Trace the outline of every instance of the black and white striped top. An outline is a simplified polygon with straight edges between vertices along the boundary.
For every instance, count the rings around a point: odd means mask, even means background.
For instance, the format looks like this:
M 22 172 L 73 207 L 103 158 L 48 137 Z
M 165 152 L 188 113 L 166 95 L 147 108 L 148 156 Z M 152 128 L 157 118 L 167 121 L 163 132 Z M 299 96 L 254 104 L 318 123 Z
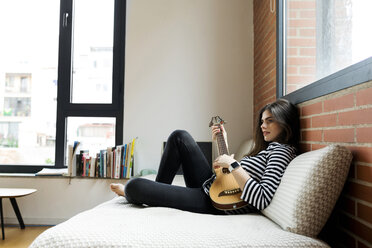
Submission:
M 225 211 L 228 214 L 238 214 L 251 212 L 255 210 L 261 210 L 267 207 L 270 203 L 280 183 L 282 177 L 286 168 L 290 162 L 296 155 L 296 150 L 291 146 L 274 142 L 273 142 L 268 145 L 267 149 L 260 152 L 254 156 L 246 156 L 239 162 L 243 169 L 249 173 L 250 177 L 247 181 L 242 192 L 241 199 L 249 203 L 246 207 L 237 210 Z M 205 193 L 209 195 L 209 189 L 216 177 L 214 174 L 211 178 L 204 182 L 203 187 Z

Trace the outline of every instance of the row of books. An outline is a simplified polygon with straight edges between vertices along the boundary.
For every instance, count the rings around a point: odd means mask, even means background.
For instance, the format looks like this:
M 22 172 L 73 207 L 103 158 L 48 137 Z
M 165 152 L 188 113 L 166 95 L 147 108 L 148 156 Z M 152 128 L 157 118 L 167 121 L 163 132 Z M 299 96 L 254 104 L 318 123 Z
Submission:
M 99 153 L 90 154 L 88 150 L 78 150 L 80 143 L 76 142 L 68 147 L 69 152 L 68 163 L 68 175 L 73 177 L 76 176 L 89 177 L 112 178 L 118 179 L 123 178 L 129 178 L 133 176 L 134 172 L 134 152 L 136 137 L 132 142 L 114 147 L 109 147 L 106 149 L 100 150 Z

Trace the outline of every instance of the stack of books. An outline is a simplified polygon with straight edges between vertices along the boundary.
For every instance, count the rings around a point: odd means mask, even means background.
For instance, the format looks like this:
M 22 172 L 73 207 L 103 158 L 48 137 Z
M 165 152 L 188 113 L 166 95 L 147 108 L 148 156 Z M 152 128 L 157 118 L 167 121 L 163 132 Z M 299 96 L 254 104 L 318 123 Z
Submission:
M 69 153 L 68 162 L 68 176 L 74 177 L 77 176 L 87 177 L 110 178 L 120 179 L 121 178 L 131 178 L 134 173 L 134 151 L 136 138 L 127 144 L 119 145 L 115 147 L 109 147 L 95 154 L 90 154 L 88 150 L 78 150 L 80 142 L 74 142 L 74 144 L 68 146 Z

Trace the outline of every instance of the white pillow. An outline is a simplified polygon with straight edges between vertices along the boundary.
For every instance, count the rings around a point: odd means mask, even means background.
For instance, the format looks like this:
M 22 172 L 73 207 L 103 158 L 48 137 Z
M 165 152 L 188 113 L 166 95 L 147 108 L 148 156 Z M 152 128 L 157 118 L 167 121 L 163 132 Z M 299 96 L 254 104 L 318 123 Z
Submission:
M 234 158 L 239 161 L 253 149 L 254 143 L 253 139 L 248 139 L 250 140 L 245 140 L 245 141 L 241 143 L 238 149 L 235 154 Z
M 270 204 L 262 213 L 284 229 L 296 233 L 312 237 L 316 237 L 319 233 L 328 219 L 344 185 L 349 169 L 352 158 L 351 152 L 343 146 L 336 145 L 332 145 L 321 149 L 304 153 L 296 157 L 288 166 L 283 176 L 280 184 Z

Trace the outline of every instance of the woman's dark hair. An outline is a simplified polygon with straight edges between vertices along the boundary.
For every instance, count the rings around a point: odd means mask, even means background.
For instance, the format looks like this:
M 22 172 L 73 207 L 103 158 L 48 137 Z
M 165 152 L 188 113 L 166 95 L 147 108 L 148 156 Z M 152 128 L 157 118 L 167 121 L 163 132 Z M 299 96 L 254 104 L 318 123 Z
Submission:
M 299 115 L 297 107 L 295 105 L 284 99 L 279 99 L 274 102 L 269 104 L 268 104 L 260 110 L 255 126 L 254 141 L 254 146 L 252 150 L 248 155 L 253 156 L 257 154 L 262 150 L 265 150 L 268 146 L 269 142 L 265 142 L 261 127 L 261 121 L 263 113 L 267 110 L 271 113 L 275 121 L 281 126 L 283 130 L 281 134 L 280 133 L 277 141 L 280 143 L 287 144 L 293 146 L 298 151 L 300 131 L 299 119 Z

